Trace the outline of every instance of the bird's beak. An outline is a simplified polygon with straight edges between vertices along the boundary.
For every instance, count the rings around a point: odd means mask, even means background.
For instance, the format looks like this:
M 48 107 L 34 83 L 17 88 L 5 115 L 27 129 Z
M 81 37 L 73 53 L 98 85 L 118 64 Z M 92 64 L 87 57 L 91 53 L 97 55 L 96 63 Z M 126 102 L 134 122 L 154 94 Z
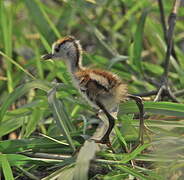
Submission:
M 52 53 L 48 53 L 50 54 L 46 54 L 42 56 L 40 57 L 45 60 L 52 59 L 53 55 Z

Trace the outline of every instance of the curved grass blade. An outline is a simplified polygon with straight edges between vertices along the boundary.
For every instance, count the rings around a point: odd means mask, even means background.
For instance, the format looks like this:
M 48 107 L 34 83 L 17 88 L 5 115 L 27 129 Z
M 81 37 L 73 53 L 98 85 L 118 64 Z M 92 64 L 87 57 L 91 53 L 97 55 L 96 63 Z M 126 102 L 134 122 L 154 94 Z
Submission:
M 35 88 L 41 89 L 47 92 L 48 90 L 49 92 L 50 86 L 49 88 L 50 84 L 49 83 L 42 81 L 38 80 L 34 80 L 36 81 L 29 82 L 16 88 L 6 99 L 6 100 L 1 107 L 0 112 L 0 122 L 2 121 L 5 114 L 8 109 L 13 102 L 15 102 L 15 101 L 26 93 L 30 91 L 30 89 Z
M 26 70 L 24 68 L 11 58 L 1 51 L 0 50 L 0 55 L 1 55 L 7 59 L 9 61 L 16 66 L 25 73 L 33 79 L 36 79 L 33 75 Z
M 59 101 L 56 97 L 56 87 L 55 87 L 49 91 L 48 96 L 48 101 L 54 116 L 54 118 L 56 122 L 56 123 L 61 130 L 64 135 L 66 138 L 66 139 L 71 146 L 74 151 L 75 151 L 75 147 L 71 137 L 70 135 L 69 128 L 67 126 L 67 121 L 69 120 L 66 115 L 65 113 L 66 113 L 64 109 L 64 105 L 62 101 Z

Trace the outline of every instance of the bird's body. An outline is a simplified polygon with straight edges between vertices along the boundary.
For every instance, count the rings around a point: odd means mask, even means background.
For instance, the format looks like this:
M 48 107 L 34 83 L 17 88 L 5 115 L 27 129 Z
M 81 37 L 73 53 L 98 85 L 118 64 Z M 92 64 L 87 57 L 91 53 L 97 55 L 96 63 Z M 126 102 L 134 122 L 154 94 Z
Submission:
M 112 73 L 98 69 L 83 69 L 73 74 L 74 84 L 77 84 L 79 90 L 83 97 L 94 107 L 98 109 L 99 109 L 98 105 L 96 104 L 96 100 L 99 100 L 109 112 L 113 111 L 118 105 L 121 101 L 125 99 L 127 92 L 127 87 L 119 78 L 119 77 Z
M 121 101 L 125 100 L 127 95 L 127 86 L 118 76 L 111 72 L 99 69 L 95 69 L 87 68 L 82 66 L 82 49 L 80 43 L 73 37 L 69 36 L 55 42 L 52 47 L 52 53 L 48 54 L 43 57 L 45 59 L 53 59 L 64 60 L 68 70 L 72 77 L 73 83 L 78 90 L 85 99 L 94 107 L 100 110 L 102 110 L 108 119 L 109 123 L 109 128 L 105 134 L 99 142 L 104 143 L 109 143 L 109 135 L 113 128 L 114 124 L 114 117 L 112 117 L 111 112 L 113 112 L 115 108 L 117 108 Z

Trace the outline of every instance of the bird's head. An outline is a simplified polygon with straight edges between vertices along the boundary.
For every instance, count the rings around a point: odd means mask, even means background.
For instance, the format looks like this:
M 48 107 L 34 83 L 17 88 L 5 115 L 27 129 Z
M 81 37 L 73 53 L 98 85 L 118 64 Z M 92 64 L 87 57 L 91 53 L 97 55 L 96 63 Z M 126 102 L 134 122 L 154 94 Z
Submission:
M 71 36 L 67 36 L 66 38 L 60 39 L 53 43 L 52 48 L 52 52 L 42 56 L 43 59 L 46 60 L 50 59 L 55 60 L 55 59 L 62 60 L 66 61 L 68 63 L 67 61 L 79 61 L 81 51 L 81 47 L 79 43 L 75 38 Z

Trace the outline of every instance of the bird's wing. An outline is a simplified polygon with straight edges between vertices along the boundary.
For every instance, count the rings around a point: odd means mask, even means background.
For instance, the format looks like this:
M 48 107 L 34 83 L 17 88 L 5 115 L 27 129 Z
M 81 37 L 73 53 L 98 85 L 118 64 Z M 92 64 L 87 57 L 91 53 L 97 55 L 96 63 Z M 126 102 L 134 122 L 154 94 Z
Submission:
M 118 80 L 114 74 L 104 71 L 96 69 L 88 69 L 86 70 L 80 71 L 75 74 L 79 82 L 79 84 L 80 90 L 88 95 L 88 94 L 92 94 L 98 96 L 96 95 L 103 94 L 110 95 L 113 88 L 114 87 L 115 87 L 118 81 Z
M 90 73 L 89 74 L 90 80 L 93 81 L 95 82 L 93 83 L 95 83 L 97 87 L 102 88 L 105 90 L 107 90 L 111 87 L 110 86 L 108 79 L 100 74 L 94 73 L 96 72 L 92 72 Z

